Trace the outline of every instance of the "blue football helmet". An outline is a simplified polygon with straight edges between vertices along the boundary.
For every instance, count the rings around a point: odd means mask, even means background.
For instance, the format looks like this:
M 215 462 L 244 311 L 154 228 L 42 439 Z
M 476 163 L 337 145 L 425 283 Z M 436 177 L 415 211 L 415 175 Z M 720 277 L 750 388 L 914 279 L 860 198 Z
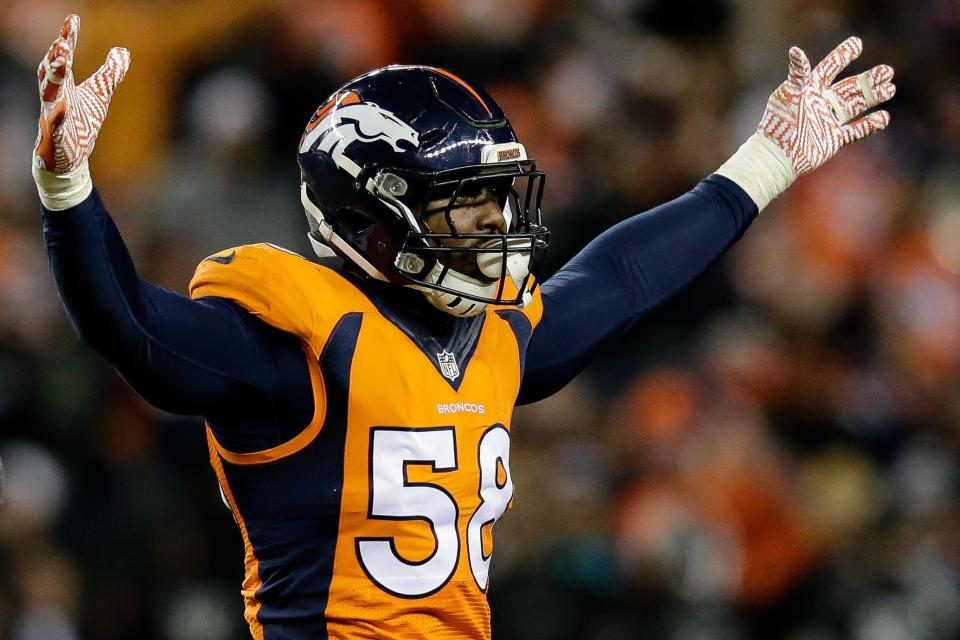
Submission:
M 540 210 L 544 181 L 499 106 L 485 91 L 440 68 L 393 65 L 369 72 L 343 85 L 311 116 L 300 142 L 298 157 L 302 177 L 301 198 L 310 226 L 308 236 L 319 257 L 338 255 L 358 266 L 368 277 L 421 290 L 435 307 L 454 316 L 470 316 L 480 313 L 488 304 L 521 306 L 529 302 L 535 282 L 531 275 L 543 260 L 550 236 L 541 223 Z M 495 196 L 507 223 L 506 232 L 459 233 L 449 213 L 464 199 L 482 194 Z M 471 255 L 485 279 L 452 269 L 450 265 L 457 253 Z M 450 230 L 430 229 L 425 222 L 427 211 L 436 212 L 438 201 Z

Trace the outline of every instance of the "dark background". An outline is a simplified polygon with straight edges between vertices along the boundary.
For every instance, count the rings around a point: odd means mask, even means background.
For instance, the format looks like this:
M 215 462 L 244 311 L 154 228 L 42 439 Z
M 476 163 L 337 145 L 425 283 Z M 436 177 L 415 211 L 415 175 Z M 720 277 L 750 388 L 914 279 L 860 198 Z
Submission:
M 129 47 L 133 60 L 91 161 L 94 177 L 144 276 L 180 292 L 204 256 L 240 242 L 270 241 L 309 255 L 298 197 L 297 141 L 308 116 L 338 84 L 370 68 L 393 62 L 440 65 L 483 85 L 499 100 L 528 149 L 548 175 L 544 217 L 553 231 L 552 270 L 610 224 L 677 196 L 719 166 L 756 127 L 768 95 L 785 76 L 789 45 L 800 44 L 814 63 L 850 33 L 862 36 L 866 52 L 852 72 L 883 62 L 898 69 L 891 128 L 845 152 L 769 206 L 733 250 L 693 286 L 614 342 L 588 371 L 555 398 L 517 412 L 513 432 L 514 509 L 498 526 L 491 594 L 496 639 L 888 640 L 960 638 L 960 513 L 957 492 L 960 421 L 960 80 L 960 5 L 954 1 L 652 0 L 560 0 L 88 1 L 5 0 L 0 7 L 0 451 L 5 466 L 6 501 L 0 513 L 0 638 L 17 640 L 128 639 L 220 640 L 244 637 L 240 595 L 242 543 L 207 465 L 201 423 L 152 410 L 100 359 L 80 345 L 58 302 L 45 261 L 29 157 L 37 127 L 36 65 L 70 11 L 82 15 L 76 75 L 86 78 L 113 44 Z

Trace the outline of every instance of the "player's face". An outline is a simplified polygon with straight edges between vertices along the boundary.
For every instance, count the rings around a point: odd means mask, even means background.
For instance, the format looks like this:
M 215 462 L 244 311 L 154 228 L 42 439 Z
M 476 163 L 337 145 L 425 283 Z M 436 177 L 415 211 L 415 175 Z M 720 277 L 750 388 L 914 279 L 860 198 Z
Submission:
M 452 231 L 461 234 L 487 233 L 492 234 L 507 233 L 507 224 L 502 209 L 495 194 L 486 188 L 476 195 L 458 197 L 450 211 L 450 219 L 448 224 L 445 211 L 450 199 L 431 200 L 427 205 L 425 222 L 433 233 L 448 233 Z M 478 254 L 453 252 L 449 261 L 450 268 L 486 283 L 495 280 L 486 276 L 480 271 L 477 260 Z M 441 239 L 442 246 L 454 248 L 479 247 L 484 241 L 478 238 L 462 239 Z

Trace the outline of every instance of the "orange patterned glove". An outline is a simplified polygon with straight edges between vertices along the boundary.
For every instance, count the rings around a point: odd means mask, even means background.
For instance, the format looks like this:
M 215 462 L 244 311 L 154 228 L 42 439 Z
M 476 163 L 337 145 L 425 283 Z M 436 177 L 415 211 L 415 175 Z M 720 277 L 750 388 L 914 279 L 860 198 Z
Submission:
M 890 120 L 889 112 L 882 110 L 859 118 L 866 110 L 893 97 L 896 86 L 892 84 L 893 68 L 882 64 L 856 76 L 849 77 L 831 86 L 837 75 L 862 53 L 862 41 L 856 37 L 850 37 L 842 43 L 812 70 L 806 55 L 799 47 L 792 47 L 789 52 L 788 78 L 771 96 L 757 131 L 771 140 L 787 154 L 797 176 L 809 173 L 821 165 L 845 145 L 858 141 L 885 128 Z
M 130 64 L 130 54 L 126 48 L 111 48 L 104 64 L 91 76 L 79 85 L 74 84 L 72 66 L 80 21 L 78 15 L 70 15 L 66 19 L 60 35 L 51 46 L 38 68 L 38 79 L 41 102 L 38 139 L 35 148 L 34 167 L 56 174 L 67 174 L 81 167 L 93 151 L 97 136 L 102 126 L 114 91 L 125 76 Z
M 860 140 L 885 128 L 890 120 L 889 112 L 883 110 L 863 115 L 868 110 L 892 98 L 897 90 L 892 82 L 894 70 L 886 65 L 879 65 L 867 71 L 832 84 L 834 80 L 862 51 L 862 41 L 856 37 L 849 37 L 812 70 L 805 53 L 797 47 L 790 48 L 788 77 L 770 97 L 757 130 L 716 173 L 728 178 L 743 188 L 761 210 L 797 178 L 816 169 L 846 145 Z

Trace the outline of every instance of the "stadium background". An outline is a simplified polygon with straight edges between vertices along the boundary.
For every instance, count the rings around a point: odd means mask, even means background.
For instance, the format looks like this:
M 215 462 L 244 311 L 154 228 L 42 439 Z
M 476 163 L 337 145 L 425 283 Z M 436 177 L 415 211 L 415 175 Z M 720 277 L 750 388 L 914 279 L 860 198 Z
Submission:
M 716 168 L 754 128 L 769 93 L 785 76 L 787 47 L 799 43 L 815 62 L 851 32 L 863 36 L 866 52 L 854 71 L 885 61 L 898 69 L 891 130 L 841 154 L 769 207 L 730 253 L 687 291 L 611 343 L 596 364 L 557 397 L 517 412 L 514 427 L 515 508 L 499 525 L 491 596 L 496 639 L 882 640 L 960 638 L 960 512 L 957 495 L 960 418 L 960 143 L 960 5 L 950 0 L 573 0 L 131 1 L 4 0 L 0 5 L 0 450 L 6 468 L 6 502 L 0 511 L 0 638 L 13 640 L 126 639 L 222 640 L 241 637 L 241 542 L 209 471 L 200 422 L 153 411 L 76 338 L 58 302 L 45 259 L 28 159 L 36 128 L 35 66 L 68 12 L 81 13 L 77 76 L 86 78 L 113 44 L 132 49 L 133 69 L 119 90 L 92 162 L 93 174 L 145 277 L 181 292 L 202 257 L 233 244 L 269 240 L 307 254 L 294 150 L 307 116 L 338 84 L 364 70 L 396 61 L 445 66 L 489 88 L 548 177 L 544 213 L 553 233 L 552 270 L 608 225 L 678 195 Z

